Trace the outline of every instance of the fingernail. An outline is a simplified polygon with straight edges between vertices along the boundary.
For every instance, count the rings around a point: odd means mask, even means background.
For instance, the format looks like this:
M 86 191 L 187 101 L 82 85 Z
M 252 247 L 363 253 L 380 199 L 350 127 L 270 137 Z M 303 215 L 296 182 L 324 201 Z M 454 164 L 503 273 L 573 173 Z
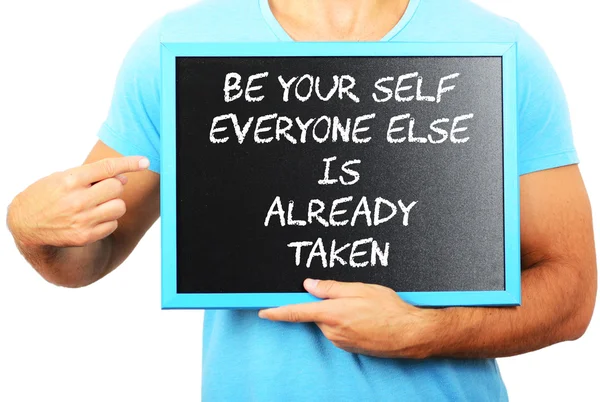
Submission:
M 145 169 L 149 167 L 150 166 L 150 162 L 147 158 L 143 158 L 139 160 L 139 166 L 141 169 Z
M 120 174 L 114 177 L 116 178 L 124 185 L 126 184 L 128 180 L 127 176 L 123 175 L 124 174 Z
M 305 282 L 305 288 L 308 290 L 313 290 L 317 287 L 319 280 L 315 279 L 307 278 Z
M 260 310 L 258 314 L 259 318 L 265 318 L 265 315 L 264 310 Z

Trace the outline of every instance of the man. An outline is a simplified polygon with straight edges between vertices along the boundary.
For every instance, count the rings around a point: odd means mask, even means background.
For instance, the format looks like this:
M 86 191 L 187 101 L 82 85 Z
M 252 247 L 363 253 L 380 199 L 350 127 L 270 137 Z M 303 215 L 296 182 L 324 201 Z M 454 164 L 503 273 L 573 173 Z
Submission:
M 209 0 L 168 15 L 148 29 L 131 48 L 121 68 L 109 116 L 98 133 L 99 139 L 83 166 L 44 177 L 17 196 L 9 208 L 8 223 L 20 251 L 43 277 L 59 286 L 80 287 L 95 282 L 120 265 L 159 216 L 159 164 L 160 90 L 159 41 L 238 42 L 292 41 L 387 41 L 518 42 L 519 167 L 521 191 L 522 306 L 511 308 L 465 308 L 421 309 L 406 304 L 390 289 L 368 284 L 305 280 L 305 289 L 324 301 L 260 311 L 206 311 L 204 333 L 203 392 L 204 400 L 313 401 L 413 401 L 506 401 L 507 395 L 494 358 L 528 352 L 562 341 L 577 339 L 586 331 L 594 308 L 597 278 L 589 201 L 578 169 L 565 98 L 558 79 L 542 50 L 516 23 L 493 15 L 465 0 Z

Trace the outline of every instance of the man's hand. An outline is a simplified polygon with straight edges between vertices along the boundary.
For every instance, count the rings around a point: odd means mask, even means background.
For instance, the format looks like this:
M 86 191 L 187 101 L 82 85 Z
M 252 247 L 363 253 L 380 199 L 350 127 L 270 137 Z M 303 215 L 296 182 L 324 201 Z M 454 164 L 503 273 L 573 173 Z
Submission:
M 159 215 L 159 175 L 148 170 L 149 160 L 141 156 L 124 157 L 99 140 L 89 154 L 83 166 L 56 173 L 41 179 L 16 196 L 8 209 L 7 224 L 21 253 L 43 278 L 56 285 L 68 287 L 79 287 L 86 286 L 98 280 L 116 268 L 128 255 Z
M 437 329 L 437 311 L 432 309 L 421 309 L 404 302 L 392 289 L 378 285 L 307 279 L 304 283 L 305 289 L 313 295 L 326 300 L 310 303 L 291 305 L 259 311 L 259 317 L 277 321 L 302 322 L 315 322 L 330 341 L 338 347 L 352 353 L 358 353 L 381 357 L 425 358 L 430 356 L 435 341 Z
M 590 204 L 577 165 L 572 165 L 533 173 L 521 176 L 521 197 L 522 305 L 517 307 L 451 307 L 440 309 L 421 309 L 406 304 L 391 290 L 381 286 L 329 281 L 315 282 L 307 280 L 304 287 L 312 294 L 328 300 L 264 310 L 259 313 L 262 318 L 298 322 L 316 322 L 326 336 L 338 346 L 349 351 L 378 356 L 395 357 L 415 357 L 489 358 L 504 357 L 529 352 L 560 342 L 577 339 L 583 335 L 590 322 L 595 303 L 597 287 L 597 273 Z
M 83 246 L 95 242 L 108 236 L 118 228 L 117 220 L 126 213 L 126 203 L 120 198 L 127 180 L 123 174 L 143 170 L 149 166 L 148 159 L 136 156 L 106 159 L 50 175 L 34 183 L 16 197 L 10 207 L 8 217 L 8 225 L 17 243 L 29 246 L 53 246 L 58 247 Z

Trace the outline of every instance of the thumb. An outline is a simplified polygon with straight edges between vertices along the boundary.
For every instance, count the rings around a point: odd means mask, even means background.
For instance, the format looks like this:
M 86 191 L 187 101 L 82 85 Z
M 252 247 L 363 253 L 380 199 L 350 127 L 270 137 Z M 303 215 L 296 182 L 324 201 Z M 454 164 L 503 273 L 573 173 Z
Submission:
M 364 295 L 367 289 L 367 285 L 357 282 L 342 282 L 331 280 L 318 280 L 309 278 L 304 281 L 304 288 L 311 294 L 319 298 L 329 299 L 333 298 L 354 297 L 358 297 Z

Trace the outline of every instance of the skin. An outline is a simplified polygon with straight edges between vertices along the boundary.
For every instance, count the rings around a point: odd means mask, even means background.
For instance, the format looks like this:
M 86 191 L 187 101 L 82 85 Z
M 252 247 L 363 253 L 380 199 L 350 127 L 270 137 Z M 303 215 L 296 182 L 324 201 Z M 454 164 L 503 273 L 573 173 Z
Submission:
M 439 357 L 459 357 L 482 358 L 511 356 L 539 349 L 558 342 L 577 339 L 583 335 L 591 319 L 595 302 L 597 278 L 590 206 L 578 166 L 572 165 L 533 173 L 521 176 L 522 305 L 518 307 L 421 309 L 405 303 L 389 288 L 369 284 L 306 280 L 304 284 L 307 292 L 327 300 L 301 305 L 293 305 L 260 311 L 259 316 L 266 319 L 295 322 L 316 322 L 326 336 L 337 346 L 347 351 L 382 357 L 403 357 L 416 358 Z
M 80 287 L 88 285 L 100 279 L 120 265 L 159 216 L 159 175 L 139 166 L 140 157 L 125 158 L 99 140 L 89 154 L 83 166 L 52 174 L 36 182 L 15 197 L 8 210 L 7 222 L 16 244 L 23 255 L 44 279 L 59 286 L 70 287 Z
M 449 357 L 493 358 L 529 352 L 559 342 L 577 339 L 583 335 L 591 320 L 597 289 L 597 275 L 590 203 L 578 167 L 572 165 L 521 175 L 521 196 L 522 305 L 518 307 L 423 309 L 406 304 L 392 289 L 370 284 L 307 280 L 303 283 L 307 291 L 324 300 L 259 311 L 260 318 L 278 321 L 315 322 L 327 338 L 346 351 L 381 357 L 425 358 L 438 356 Z M 82 287 L 99 280 L 120 265 L 159 216 L 159 175 L 148 170 L 142 157 L 124 157 L 99 141 L 91 151 L 83 166 L 50 175 L 33 184 L 15 197 L 8 210 L 7 223 L 21 252 L 42 277 L 54 284 L 69 287 Z M 271 0 L 271 9 L 282 26 L 296 40 L 379 40 L 396 24 L 406 8 L 406 0 Z
M 270 0 L 269 4 L 274 15 L 280 24 L 292 39 L 299 41 L 377 41 L 386 35 L 398 22 L 404 13 L 408 5 L 408 0 L 330 0 L 326 1 L 318 0 Z

